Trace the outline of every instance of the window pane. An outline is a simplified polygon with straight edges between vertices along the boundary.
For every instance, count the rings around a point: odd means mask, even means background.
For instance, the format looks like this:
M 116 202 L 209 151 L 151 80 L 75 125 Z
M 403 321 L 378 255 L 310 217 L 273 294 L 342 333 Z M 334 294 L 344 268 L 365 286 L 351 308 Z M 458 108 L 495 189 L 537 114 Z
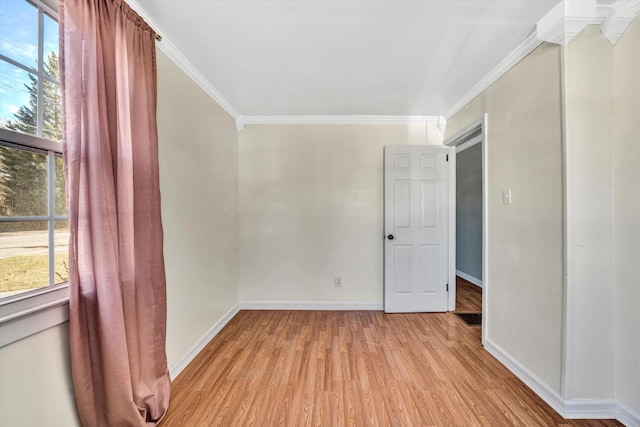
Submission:
M 38 80 L 36 75 L 29 73 L 5 61 L 0 60 L 0 127 L 32 135 L 37 135 L 37 84 Z
M 47 216 L 47 190 L 46 155 L 23 150 L 0 146 L 0 216 Z
M 20 292 L 49 286 L 49 279 L 48 230 L 46 221 L 30 221 L 28 222 L 0 222 L 0 298 L 7 297 Z
M 55 190 L 56 194 L 55 213 L 56 216 L 67 216 L 66 201 L 66 192 L 64 176 L 64 165 L 63 158 L 59 157 L 55 157 Z
M 55 222 L 55 226 L 54 243 L 55 241 L 54 256 L 55 261 L 54 270 L 54 283 L 57 284 L 69 281 L 68 280 L 68 254 L 69 236 L 68 221 L 64 220 L 65 221 L 60 220 Z
M 0 0 L 0 54 L 4 55 L 24 65 L 37 69 L 38 47 L 38 10 L 28 2 L 20 0 Z
M 44 14 L 43 57 L 45 59 L 44 66 L 44 70 L 45 74 L 59 81 L 58 62 L 59 39 L 58 26 L 57 22 L 46 14 Z
M 43 138 L 60 142 L 62 138 L 61 98 L 60 85 L 44 80 L 43 85 Z

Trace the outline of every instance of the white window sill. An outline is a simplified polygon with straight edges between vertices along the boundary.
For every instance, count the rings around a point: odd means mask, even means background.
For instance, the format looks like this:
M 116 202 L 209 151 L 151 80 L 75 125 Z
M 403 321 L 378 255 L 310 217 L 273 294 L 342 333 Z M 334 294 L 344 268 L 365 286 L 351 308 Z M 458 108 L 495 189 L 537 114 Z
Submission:
M 69 293 L 68 284 L 64 284 L 53 287 L 17 295 L 0 301 L 0 347 L 4 346 L 41 331 L 67 321 L 69 317 Z

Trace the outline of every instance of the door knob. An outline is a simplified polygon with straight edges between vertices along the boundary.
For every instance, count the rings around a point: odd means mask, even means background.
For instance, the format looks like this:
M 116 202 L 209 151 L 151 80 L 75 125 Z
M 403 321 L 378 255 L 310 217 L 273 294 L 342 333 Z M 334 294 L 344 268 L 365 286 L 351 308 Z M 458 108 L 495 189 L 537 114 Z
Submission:
M 391 234 L 390 234 L 386 237 L 390 240 L 393 240 L 394 238 L 395 237 Z

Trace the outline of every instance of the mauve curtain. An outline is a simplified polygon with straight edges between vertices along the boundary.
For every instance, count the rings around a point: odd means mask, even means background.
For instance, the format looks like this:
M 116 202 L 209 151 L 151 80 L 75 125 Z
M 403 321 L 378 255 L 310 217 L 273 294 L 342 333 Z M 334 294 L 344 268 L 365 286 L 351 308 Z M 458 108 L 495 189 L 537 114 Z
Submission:
M 78 411 L 84 426 L 141 426 L 158 424 L 169 404 L 170 387 L 165 348 L 166 322 L 166 295 L 157 152 L 156 103 L 155 32 L 122 0 L 60 0 L 61 70 L 64 129 L 64 156 L 71 237 L 69 254 L 70 312 L 70 331 L 72 370 Z

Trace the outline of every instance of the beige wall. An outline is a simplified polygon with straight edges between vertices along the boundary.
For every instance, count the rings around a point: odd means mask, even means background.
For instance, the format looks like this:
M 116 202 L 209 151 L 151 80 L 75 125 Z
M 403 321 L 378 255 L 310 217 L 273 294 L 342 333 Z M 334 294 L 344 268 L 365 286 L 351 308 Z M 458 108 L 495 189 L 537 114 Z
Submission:
M 613 59 L 614 69 L 613 136 L 614 158 L 614 272 L 615 308 L 614 313 L 615 331 L 614 335 L 616 400 L 620 403 L 640 414 L 640 370 L 638 366 L 640 359 L 640 331 L 637 320 L 638 307 L 640 306 L 640 286 L 638 282 L 640 274 L 640 20 L 637 16 L 635 21 L 615 46 Z
M 488 206 L 488 267 L 487 294 L 489 310 L 488 317 L 487 340 L 500 347 L 559 393 L 561 382 L 563 308 L 563 210 L 561 80 L 561 51 L 560 47 L 543 44 L 449 120 L 445 137 L 449 137 L 488 112 L 487 168 Z M 502 190 L 512 189 L 512 205 L 502 205 Z
M 564 62 L 566 174 L 566 214 L 567 218 L 566 241 L 567 248 L 566 257 L 567 270 L 566 289 L 566 318 L 565 399 L 610 399 L 614 397 L 613 322 L 613 293 L 609 284 L 613 282 L 613 158 L 611 107 L 612 103 L 613 51 L 611 43 L 602 35 L 599 26 L 592 25 L 586 28 L 564 48 Z
M 640 251 L 640 77 L 640 22 L 635 21 L 614 48 L 602 35 L 597 26 L 590 26 L 563 48 L 543 45 L 452 118 L 447 127 L 447 137 L 488 111 L 489 261 L 489 318 L 488 339 L 499 346 L 569 400 L 594 399 L 606 402 L 613 399 L 631 411 L 640 412 L 640 371 L 636 368 L 640 355 L 640 329 L 636 328 L 634 320 L 640 298 L 638 255 Z M 562 225 L 559 218 L 564 209 L 566 217 L 566 297 L 562 295 Z M 513 187 L 514 207 L 501 206 L 500 190 Z M 534 218 L 523 212 L 508 213 L 520 203 L 527 205 Z M 541 234 L 535 238 L 530 234 L 532 226 Z M 520 317 L 535 318 L 537 322 L 519 321 Z M 567 174 L 564 186 L 559 172 Z M 564 96 L 560 98 L 560 77 Z M 539 276 L 545 270 L 553 275 Z
M 158 57 L 160 164 L 169 310 L 167 351 L 171 367 L 231 308 L 241 301 L 366 302 L 382 304 L 382 147 L 386 144 L 440 143 L 441 137 L 433 127 L 335 125 L 249 126 L 237 137 L 233 121 L 160 52 Z M 562 173 L 561 48 L 544 44 L 448 121 L 447 136 L 489 112 L 488 162 L 490 315 L 487 337 L 559 392 L 561 387 L 563 310 Z M 603 390 L 611 392 L 606 361 L 613 356 L 616 401 L 640 413 L 640 333 L 635 320 L 640 291 L 636 278 L 640 277 L 640 142 L 640 23 L 636 21 L 612 50 L 613 102 L 610 106 L 613 145 L 598 144 L 594 135 L 579 135 L 586 123 L 601 120 L 594 128 L 600 133 L 607 102 L 601 87 L 589 92 L 593 105 L 579 96 L 607 75 L 600 55 L 606 50 L 596 30 L 588 30 L 567 48 L 567 77 L 581 73 L 585 80 L 568 81 L 567 150 L 574 154 L 566 165 L 587 180 L 568 180 L 567 190 L 574 190 L 570 206 L 593 208 L 591 216 L 576 217 L 570 226 L 575 240 L 584 233 L 593 245 L 594 218 L 608 228 L 612 215 L 612 232 L 603 238 L 612 249 L 613 275 L 595 261 L 594 272 L 613 282 L 613 289 L 598 289 L 590 278 L 581 292 L 571 296 L 577 330 L 570 339 L 574 347 L 568 397 L 598 397 L 596 378 L 605 378 Z M 0 425 L 78 426 L 70 375 L 67 325 L 60 325 L 0 349 Z M 593 253 L 574 253 L 574 279 L 582 276 Z M 579 198 L 590 187 L 609 201 L 599 206 L 594 198 Z M 595 359 L 581 357 L 598 346 L 613 346 L 614 353 L 597 353 Z M 513 206 L 502 205 L 501 190 L 513 191 Z M 613 335 L 606 336 L 608 310 L 602 304 L 611 305 Z M 333 276 L 343 276 L 343 288 L 334 287 Z M 605 324 L 576 324 L 582 317 L 590 323 L 605 318 Z M 600 169 L 604 161 L 610 162 L 612 170 Z M 600 207 L 613 202 L 613 213 Z M 598 316 L 586 318 L 592 306 Z M 588 146 L 577 144 L 590 137 Z M 591 71 L 577 66 L 596 66 Z
M 355 302 L 381 305 L 383 300 L 382 274 L 383 244 L 383 145 L 388 144 L 422 144 L 441 141 L 441 135 L 434 125 L 413 125 L 249 125 L 240 135 L 240 301 L 245 302 Z M 342 276 L 343 284 L 339 289 L 333 285 L 335 276 Z
M 167 348 L 169 368 L 177 363 L 238 300 L 237 275 L 237 172 L 238 162 L 237 137 L 234 121 L 224 112 L 162 53 L 158 51 L 158 120 L 160 172 L 168 303 Z M 68 325 L 63 324 L 4 347 L 0 349 L 0 426 L 52 426 L 69 427 L 79 424 L 75 410 L 68 351 Z
M 566 397 L 576 399 L 614 399 L 628 408 L 640 414 L 640 372 L 636 366 L 640 356 L 640 330 L 634 326 L 634 318 L 640 298 L 640 291 L 637 282 L 640 272 L 638 265 L 640 250 L 640 144 L 640 23 L 636 20 L 613 48 L 595 25 L 587 28 L 566 47 L 565 65 L 567 172 L 567 247 L 568 259 L 567 282 L 567 324 Z
M 80 425 L 76 410 L 70 369 L 68 322 L 0 348 L 0 426 L 36 426 L 69 427 Z
M 170 367 L 175 365 L 209 330 L 224 314 L 238 303 L 238 241 L 237 237 L 238 199 L 238 146 L 234 120 L 197 86 L 163 54 L 158 52 L 158 109 L 159 153 L 168 301 L 167 355 Z

